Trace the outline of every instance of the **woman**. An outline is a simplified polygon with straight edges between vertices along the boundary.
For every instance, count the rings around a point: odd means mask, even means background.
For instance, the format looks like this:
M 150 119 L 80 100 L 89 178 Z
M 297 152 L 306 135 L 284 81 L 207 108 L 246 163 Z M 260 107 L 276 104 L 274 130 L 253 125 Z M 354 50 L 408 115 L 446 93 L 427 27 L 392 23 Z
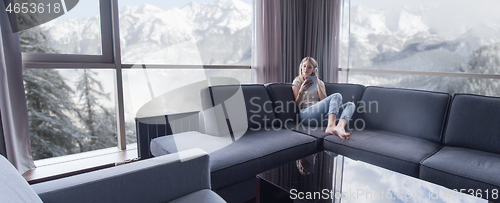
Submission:
M 317 89 L 313 91 L 306 91 L 312 86 L 313 82 L 306 79 L 306 76 L 318 76 L 317 65 L 316 60 L 311 57 L 305 57 L 301 62 L 299 69 L 299 75 L 294 79 L 292 87 L 295 97 L 295 101 L 298 105 L 300 109 L 300 117 L 304 122 L 302 123 L 308 125 L 314 122 L 319 125 L 323 123 L 323 118 L 328 118 L 328 124 L 325 133 L 338 135 L 341 139 L 348 139 L 352 132 L 345 132 L 344 128 L 353 115 L 355 108 L 354 103 L 348 102 L 342 105 L 342 94 L 337 93 L 327 96 L 324 83 L 318 78 L 317 81 Z M 335 121 L 340 113 L 339 121 L 337 125 L 335 125 Z

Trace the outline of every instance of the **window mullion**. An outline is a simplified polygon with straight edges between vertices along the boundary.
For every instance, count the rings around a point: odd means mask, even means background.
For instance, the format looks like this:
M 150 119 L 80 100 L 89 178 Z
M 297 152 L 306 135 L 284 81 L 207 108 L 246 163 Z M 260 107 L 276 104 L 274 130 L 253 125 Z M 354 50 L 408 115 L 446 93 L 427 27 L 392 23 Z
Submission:
M 111 3 L 113 2 L 100 0 L 99 2 L 100 6 L 101 32 L 101 44 L 102 56 L 105 60 L 109 62 L 113 62 L 113 26 L 113 19 L 112 14 L 113 16 L 112 7 Z
M 125 119 L 124 111 L 123 86 L 122 72 L 121 59 L 120 42 L 119 27 L 119 15 L 118 4 L 117 0 L 110 1 L 105 1 L 106 3 L 110 3 L 111 16 L 110 20 L 111 24 L 110 28 L 111 28 L 110 36 L 112 37 L 112 42 L 113 49 L 111 50 L 115 67 L 115 96 L 117 125 L 117 129 L 118 147 L 122 150 L 126 150 L 126 142 Z

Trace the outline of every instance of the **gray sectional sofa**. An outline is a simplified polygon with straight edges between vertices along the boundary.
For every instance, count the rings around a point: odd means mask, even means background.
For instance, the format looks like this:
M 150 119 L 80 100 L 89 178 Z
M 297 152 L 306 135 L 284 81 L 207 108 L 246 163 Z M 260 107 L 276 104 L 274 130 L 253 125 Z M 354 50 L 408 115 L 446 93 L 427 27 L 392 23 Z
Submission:
M 0 167 L 2 171 L 0 175 L 0 192 L 1 202 L 72 202 L 76 203 L 101 202 L 156 202 L 189 203 L 196 202 L 219 203 L 225 202 L 222 198 L 211 190 L 209 172 L 209 155 L 198 149 L 193 149 L 187 151 L 127 164 L 69 177 L 36 184 L 30 186 L 19 173 L 4 157 L 0 155 Z
M 326 150 L 428 181 L 453 189 L 500 189 L 500 183 L 500 118 L 500 98 L 458 94 L 453 97 L 445 93 L 393 88 L 373 87 L 365 87 L 361 85 L 325 83 L 328 94 L 338 92 L 343 95 L 343 102 L 350 101 L 356 103 L 358 109 L 347 127 L 355 132 L 348 141 L 335 136 L 324 133 L 324 125 L 306 126 L 301 123 L 290 84 L 215 86 L 204 89 L 201 94 L 203 110 L 199 116 L 199 132 L 184 132 L 173 135 L 168 120 L 168 115 L 136 119 L 140 157 L 144 159 L 154 156 L 160 156 L 190 148 L 201 148 L 210 152 L 210 169 L 213 189 L 228 202 L 242 202 L 255 197 L 255 175 L 290 161 L 302 158 L 322 150 Z
M 216 86 L 205 89 L 202 98 L 205 126 L 213 126 L 205 128 L 207 135 L 192 132 L 180 133 L 178 137 L 192 137 L 204 141 L 198 146 L 188 139 L 172 139 L 167 136 L 161 136 L 151 141 L 151 153 L 155 156 L 176 152 L 180 146 L 187 145 L 191 147 L 197 147 L 210 151 L 210 164 L 212 188 L 228 202 L 242 202 L 255 197 L 255 175 L 291 161 L 302 158 L 317 152 L 317 142 L 315 138 L 302 133 L 290 131 L 283 128 L 272 126 L 272 122 L 275 118 L 271 101 L 266 89 L 263 85 L 244 85 L 242 86 Z M 218 138 L 226 138 L 233 141 L 215 151 L 206 148 L 215 135 Z M 150 124 L 147 128 L 155 128 Z M 187 140 L 187 144 L 181 143 Z M 176 142 L 173 146 L 172 141 Z
M 329 136 L 325 138 L 324 146 L 326 150 L 340 154 L 411 176 L 418 177 L 419 173 L 420 162 L 440 149 L 441 145 L 440 141 L 444 126 L 448 107 L 451 97 L 445 93 L 375 87 L 366 87 L 362 98 L 358 103 L 358 107 L 366 107 L 363 111 L 352 118 L 356 120 L 362 120 L 354 126 L 356 130 L 350 140 L 344 140 L 336 136 Z
M 491 200 L 494 190 L 500 193 L 500 98 L 463 94 L 455 94 L 453 100 L 450 110 L 443 141 L 442 142 L 444 146 L 436 153 L 421 162 L 419 174 L 419 178 L 434 183 L 459 190 L 463 189 L 469 193 L 472 189 L 476 194 L 480 188 L 485 198 L 487 189 Z M 497 195 L 496 202 L 500 198 Z

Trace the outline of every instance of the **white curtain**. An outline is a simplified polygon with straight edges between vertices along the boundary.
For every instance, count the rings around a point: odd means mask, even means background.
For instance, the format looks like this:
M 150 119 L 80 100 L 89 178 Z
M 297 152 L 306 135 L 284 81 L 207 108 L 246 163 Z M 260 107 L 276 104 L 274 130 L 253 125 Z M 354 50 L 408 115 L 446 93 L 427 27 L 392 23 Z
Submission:
M 0 46 L 0 106 L 2 123 L 6 152 L 8 160 L 17 168 L 21 174 L 35 167 L 31 154 L 31 150 L 29 130 L 29 124 L 22 74 L 22 60 L 19 37 L 18 33 L 13 33 L 3 0 L 0 6 L 0 25 L 1 29 Z
M 322 79 L 327 82 L 337 82 L 338 60 L 338 40 L 340 21 L 340 0 L 254 0 L 254 37 L 253 60 L 252 67 L 256 73 L 256 82 L 260 83 L 279 82 L 291 82 L 298 74 L 298 70 L 301 59 L 307 56 L 311 56 L 317 60 Z

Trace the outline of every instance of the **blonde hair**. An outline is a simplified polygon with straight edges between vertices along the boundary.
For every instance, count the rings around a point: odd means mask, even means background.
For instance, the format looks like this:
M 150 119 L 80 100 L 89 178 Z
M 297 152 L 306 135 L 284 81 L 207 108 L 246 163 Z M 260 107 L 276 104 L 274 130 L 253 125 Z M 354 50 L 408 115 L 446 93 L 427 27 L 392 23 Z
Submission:
M 304 76 L 301 69 L 304 63 L 307 61 L 311 63 L 315 69 L 316 69 L 318 65 L 316 60 L 313 58 L 309 56 L 307 56 L 301 60 L 301 62 L 299 66 L 299 76 L 295 77 L 299 80 L 299 83 L 301 86 L 304 81 L 305 74 Z M 317 75 L 318 77 L 319 80 L 319 75 Z

